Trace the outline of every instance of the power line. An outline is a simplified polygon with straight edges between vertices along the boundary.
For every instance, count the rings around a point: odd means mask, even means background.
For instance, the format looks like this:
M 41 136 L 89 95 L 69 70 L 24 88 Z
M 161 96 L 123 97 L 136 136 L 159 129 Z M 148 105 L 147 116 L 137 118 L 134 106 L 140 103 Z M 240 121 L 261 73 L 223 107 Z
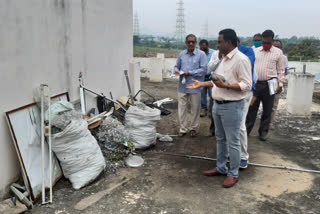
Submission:
M 203 39 L 208 39 L 208 19 L 206 19 L 205 23 L 202 27 L 202 33 L 201 34 Z
M 176 33 L 175 31 L 177 41 L 183 42 L 186 33 L 185 29 L 185 25 L 184 8 L 184 4 L 183 0 L 179 0 L 178 5 L 176 21 Z

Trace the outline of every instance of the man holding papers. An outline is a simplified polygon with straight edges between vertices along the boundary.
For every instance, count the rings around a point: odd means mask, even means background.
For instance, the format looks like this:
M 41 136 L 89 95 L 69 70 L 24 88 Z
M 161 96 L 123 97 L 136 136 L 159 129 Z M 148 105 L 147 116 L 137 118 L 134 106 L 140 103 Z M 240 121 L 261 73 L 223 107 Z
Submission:
M 259 107 L 261 101 L 263 106 L 263 113 L 262 113 L 259 131 L 259 136 L 260 140 L 265 141 L 267 140 L 267 136 L 269 129 L 271 118 L 272 109 L 274 101 L 275 95 L 276 94 L 281 92 L 284 80 L 284 73 L 285 71 L 282 51 L 280 49 L 273 46 L 272 45 L 274 34 L 271 30 L 265 30 L 262 35 L 262 47 L 254 48 L 255 56 L 255 68 L 258 76 L 258 80 L 255 86 L 257 90 L 253 92 L 253 101 L 249 109 L 246 120 L 247 133 L 249 135 L 254 125 Z
M 175 67 L 175 74 L 180 76 L 179 80 L 178 93 L 178 111 L 180 126 L 179 132 L 179 136 L 181 137 L 189 132 L 190 136 L 192 137 L 196 136 L 200 126 L 200 110 L 201 90 L 200 88 L 194 89 L 190 89 L 186 88 L 187 85 L 193 83 L 192 81 L 193 79 L 203 81 L 207 70 L 207 58 L 206 54 L 202 51 L 195 48 L 197 43 L 196 36 L 190 33 L 186 38 L 185 42 L 187 49 L 181 52 L 178 57 Z

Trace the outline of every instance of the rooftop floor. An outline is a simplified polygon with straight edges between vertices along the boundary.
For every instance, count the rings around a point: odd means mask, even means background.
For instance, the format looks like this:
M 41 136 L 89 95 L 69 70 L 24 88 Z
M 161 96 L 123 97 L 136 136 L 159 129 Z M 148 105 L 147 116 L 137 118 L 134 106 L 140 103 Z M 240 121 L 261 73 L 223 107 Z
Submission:
M 55 214 L 72 213 L 143 213 L 147 214 L 192 213 L 319 213 L 320 207 L 320 174 L 291 171 L 250 166 L 246 169 L 240 171 L 240 181 L 232 188 L 226 189 L 222 187 L 223 177 L 207 177 L 202 175 L 202 171 L 214 167 L 216 162 L 211 161 L 164 155 L 160 152 L 168 152 L 180 154 L 196 155 L 215 158 L 216 154 L 215 138 L 209 136 L 209 128 L 210 118 L 201 118 L 201 128 L 200 135 L 195 138 L 184 137 L 180 138 L 175 137 L 172 143 L 159 142 L 153 147 L 147 150 L 138 152 L 145 160 L 144 166 L 136 169 L 128 168 L 120 169 L 116 175 L 103 174 L 92 184 L 78 191 L 73 190 L 70 183 L 66 180 L 61 180 L 54 188 L 54 204 L 42 206 L 38 204 L 28 213 L 50 213 Z M 275 131 L 271 132 L 267 142 L 259 142 L 256 129 L 249 138 L 249 144 L 250 162 L 320 170 L 320 108 L 316 103 L 313 107 L 313 114 L 308 118 L 294 118 L 286 113 L 280 102 L 280 107 L 276 116 Z M 143 78 L 141 87 L 158 98 L 177 98 L 177 81 L 167 80 L 161 83 L 151 83 Z M 177 109 L 171 109 L 172 115 L 162 117 L 157 132 L 164 134 L 176 134 L 178 130 Z

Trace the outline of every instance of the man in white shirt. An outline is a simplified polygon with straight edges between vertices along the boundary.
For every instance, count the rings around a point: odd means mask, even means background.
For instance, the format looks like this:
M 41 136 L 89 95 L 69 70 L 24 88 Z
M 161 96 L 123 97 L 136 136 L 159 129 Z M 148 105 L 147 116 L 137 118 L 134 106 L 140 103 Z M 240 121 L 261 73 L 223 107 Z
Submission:
M 217 69 L 222 60 L 223 56 L 222 55 L 219 51 L 220 50 L 215 50 L 217 51 L 214 51 L 209 62 L 207 68 L 209 74 L 210 72 L 210 77 L 215 74 L 215 72 Z M 211 115 L 211 122 L 209 132 L 210 130 L 211 136 L 215 136 L 215 129 L 214 122 L 212 114 Z M 213 102 L 212 93 L 210 93 L 211 95 L 212 106 L 213 106 Z
M 213 86 L 212 95 L 215 101 L 213 108 L 213 113 L 216 129 L 217 153 L 217 167 L 203 172 L 208 176 L 226 175 L 228 177 L 224 180 L 223 187 L 227 188 L 231 187 L 238 182 L 239 178 L 240 152 L 240 127 L 242 118 L 244 103 L 244 98 L 246 97 L 247 91 L 251 90 L 252 84 L 251 64 L 247 56 L 240 52 L 237 47 L 237 36 L 234 30 L 230 29 L 226 29 L 219 32 L 218 43 L 218 49 L 224 56 L 216 72 L 218 76 L 216 81 L 200 82 L 193 79 L 194 83 L 187 86 L 187 88 L 196 88 L 208 86 Z M 230 168 L 227 167 L 228 155 L 230 159 Z M 219 75 L 225 79 L 225 83 Z

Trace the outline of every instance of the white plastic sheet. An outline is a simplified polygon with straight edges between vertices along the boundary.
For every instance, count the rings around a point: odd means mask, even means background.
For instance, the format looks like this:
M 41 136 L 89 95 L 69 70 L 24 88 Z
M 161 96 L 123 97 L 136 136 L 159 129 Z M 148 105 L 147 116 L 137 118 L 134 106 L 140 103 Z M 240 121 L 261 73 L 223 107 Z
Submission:
M 84 120 L 80 120 L 73 120 L 63 131 L 56 134 L 52 136 L 52 149 L 60 161 L 64 176 L 70 180 L 74 189 L 79 189 L 94 180 L 104 169 L 106 167 L 104 158 L 95 138 L 93 137 L 88 129 L 88 123 Z

